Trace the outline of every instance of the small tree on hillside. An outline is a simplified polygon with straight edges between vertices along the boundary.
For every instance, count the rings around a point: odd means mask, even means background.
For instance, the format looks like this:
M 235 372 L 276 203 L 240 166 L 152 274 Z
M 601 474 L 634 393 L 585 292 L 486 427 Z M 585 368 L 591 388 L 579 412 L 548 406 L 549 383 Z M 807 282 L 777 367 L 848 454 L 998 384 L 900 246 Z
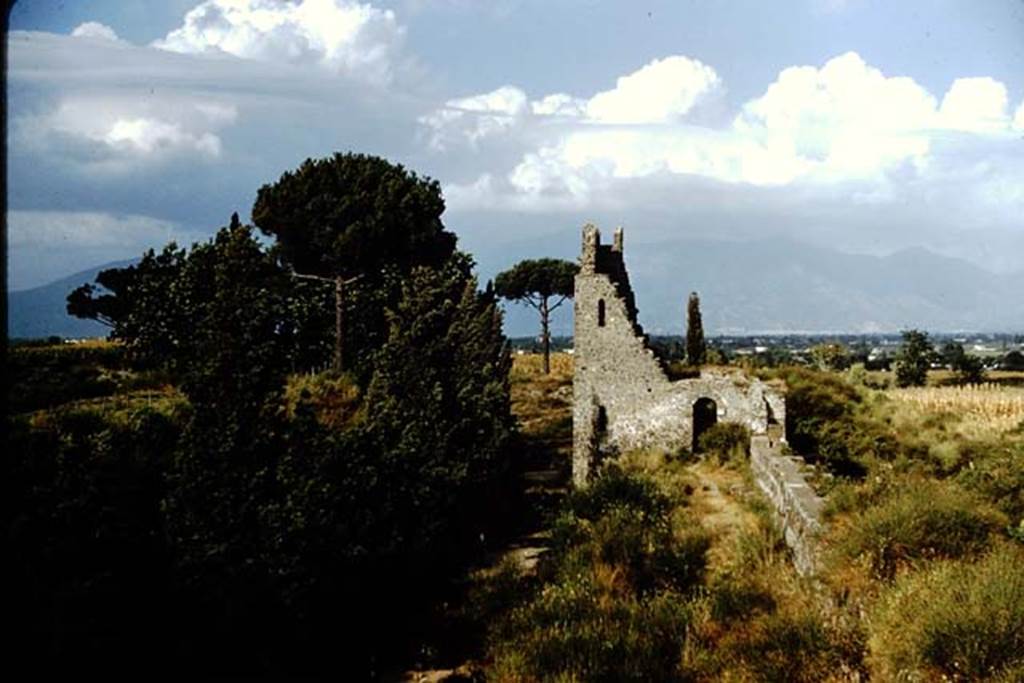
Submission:
M 539 312 L 541 320 L 541 337 L 544 355 L 543 364 L 544 374 L 550 373 L 550 314 L 567 299 L 573 296 L 575 275 L 578 270 L 578 265 L 569 261 L 547 258 L 543 259 L 521 261 L 512 268 L 501 273 L 495 279 L 495 292 L 503 298 L 524 303 L 533 307 Z M 552 306 L 549 300 L 556 296 L 560 297 Z
M 916 386 L 924 386 L 927 379 L 927 372 L 935 352 L 927 333 L 913 329 L 902 332 L 903 344 L 896 361 L 896 382 L 899 387 Z
M 961 343 L 949 342 L 943 346 L 941 353 L 943 360 L 956 375 L 956 381 L 960 384 L 981 384 L 985 378 L 985 367 L 981 359 L 977 356 L 967 354 Z
M 687 363 L 694 366 L 702 365 L 706 360 L 706 345 L 702 323 L 699 299 L 697 292 L 692 292 L 689 297 L 687 308 L 687 328 L 686 345 Z
M 405 274 L 417 265 L 437 266 L 445 262 L 454 252 L 456 237 L 444 229 L 441 216 L 445 208 L 439 184 L 378 157 L 341 153 L 319 160 L 307 159 L 296 171 L 284 173 L 278 181 L 260 188 L 252 212 L 254 222 L 261 231 L 276 238 L 278 252 L 283 260 L 297 275 L 327 280 L 335 285 L 335 338 L 333 365 L 336 372 L 344 368 L 344 299 L 346 286 L 360 277 L 378 275 L 391 267 Z

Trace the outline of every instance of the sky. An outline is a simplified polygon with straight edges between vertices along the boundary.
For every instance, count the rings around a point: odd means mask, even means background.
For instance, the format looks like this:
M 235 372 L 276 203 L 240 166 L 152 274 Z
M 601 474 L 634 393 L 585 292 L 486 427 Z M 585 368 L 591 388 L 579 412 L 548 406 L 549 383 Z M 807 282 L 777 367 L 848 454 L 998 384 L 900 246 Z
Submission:
M 8 287 L 22 290 L 174 240 L 186 244 L 213 234 L 237 210 L 245 220 L 259 188 L 305 160 L 343 150 L 377 154 L 441 182 L 448 205 L 444 221 L 476 259 L 484 280 L 525 257 L 576 257 L 583 223 L 625 227 L 628 243 L 673 244 L 696 238 L 746 242 L 776 238 L 853 253 L 881 255 L 921 247 L 1001 273 L 1024 270 L 1024 2 L 1017 0 L 902 2 L 859 0 L 600 2 L 596 0 L 205 0 L 20 0 L 11 10 L 8 35 Z

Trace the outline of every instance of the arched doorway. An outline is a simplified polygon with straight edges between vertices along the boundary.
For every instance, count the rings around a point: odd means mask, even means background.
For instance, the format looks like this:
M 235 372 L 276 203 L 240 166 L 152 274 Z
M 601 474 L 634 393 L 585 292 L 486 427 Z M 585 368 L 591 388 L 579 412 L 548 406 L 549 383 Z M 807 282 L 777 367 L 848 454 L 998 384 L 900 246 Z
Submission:
M 712 398 L 702 397 L 697 400 L 693 406 L 692 448 L 694 453 L 698 453 L 698 444 L 700 436 L 709 428 L 717 423 L 717 404 Z

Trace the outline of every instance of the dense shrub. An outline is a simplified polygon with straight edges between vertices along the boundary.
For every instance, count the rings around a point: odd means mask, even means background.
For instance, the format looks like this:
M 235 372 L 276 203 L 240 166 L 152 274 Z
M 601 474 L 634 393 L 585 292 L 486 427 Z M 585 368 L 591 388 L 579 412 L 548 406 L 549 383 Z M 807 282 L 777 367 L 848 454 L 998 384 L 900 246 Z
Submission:
M 742 461 L 749 457 L 750 439 L 749 430 L 742 424 L 730 422 L 720 422 L 713 425 L 700 435 L 698 442 L 698 451 L 714 457 L 721 463 L 732 460 Z
M 769 612 L 753 620 L 741 638 L 723 643 L 733 666 L 737 664 L 754 680 L 762 681 L 813 682 L 829 679 L 846 659 L 856 658 L 856 652 L 848 652 L 838 633 L 827 626 L 817 606 L 809 605 L 804 608 Z
M 893 497 L 852 517 L 846 530 L 837 543 L 836 552 L 843 559 L 863 563 L 873 576 L 883 579 L 891 579 L 900 567 L 918 560 L 942 558 L 955 558 L 982 552 L 988 545 L 992 534 L 1005 527 L 1007 521 L 1004 516 L 954 484 L 925 481 L 914 482 Z
M 176 445 L 181 424 L 178 416 L 139 406 L 123 413 L 84 407 L 51 412 L 42 419 L 9 419 L 4 457 L 0 461 L 0 525 L 5 531 L 5 560 L 2 566 L 5 616 L 19 625 L 11 652 L 37 665 L 56 666 L 65 661 L 87 668 L 131 667 L 152 661 L 177 639 L 170 626 L 174 622 L 176 594 L 170 580 L 170 559 L 162 528 L 160 501 L 165 490 L 161 474 Z
M 126 365 L 123 347 L 113 343 L 91 343 L 87 344 L 62 344 L 43 346 L 15 346 L 8 349 L 7 364 L 7 407 L 10 412 L 17 413 L 57 406 L 72 400 L 93 398 L 111 395 L 118 386 L 109 371 L 123 369 Z
M 850 385 L 834 374 L 790 367 L 780 373 L 787 385 L 786 402 L 786 430 L 788 441 L 795 450 L 803 454 L 814 455 L 819 449 L 821 432 L 828 424 L 849 419 L 860 399 L 858 392 Z
M 961 458 L 965 463 L 956 478 L 964 487 L 979 494 L 992 503 L 1015 522 L 1024 522 L 1024 442 L 1019 441 L 986 446 L 978 444 L 963 448 L 961 452 Z
M 554 527 L 552 547 L 541 566 L 541 577 L 548 582 L 531 598 L 509 612 L 493 632 L 491 650 L 495 663 L 493 674 L 502 679 L 635 680 L 677 680 L 682 677 L 681 654 L 696 604 L 694 589 L 701 585 L 710 537 L 695 524 L 687 530 L 674 529 L 671 522 L 672 502 L 651 479 L 610 466 L 587 488 L 573 493 Z
M 687 630 L 693 618 L 691 605 L 680 595 L 667 591 L 649 597 L 621 596 L 611 599 L 592 575 L 581 573 L 545 587 L 533 601 L 512 611 L 504 627 L 509 637 L 491 650 L 495 661 L 491 675 L 500 680 L 647 681 L 682 681 L 681 653 Z
M 871 660 L 879 677 L 888 680 L 909 680 L 911 676 L 958 681 L 994 680 L 1021 680 L 1013 676 L 1024 672 L 1024 552 L 1010 547 L 1000 547 L 977 562 L 944 562 L 924 571 L 903 576 L 882 595 L 872 617 Z

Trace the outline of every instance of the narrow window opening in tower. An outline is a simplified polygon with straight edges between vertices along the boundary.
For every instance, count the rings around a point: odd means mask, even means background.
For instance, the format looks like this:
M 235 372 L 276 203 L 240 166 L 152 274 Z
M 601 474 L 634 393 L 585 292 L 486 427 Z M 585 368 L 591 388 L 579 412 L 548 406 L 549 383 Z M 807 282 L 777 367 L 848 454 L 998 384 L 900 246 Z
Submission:
M 605 301 L 602 299 L 598 299 L 598 327 L 605 327 Z

